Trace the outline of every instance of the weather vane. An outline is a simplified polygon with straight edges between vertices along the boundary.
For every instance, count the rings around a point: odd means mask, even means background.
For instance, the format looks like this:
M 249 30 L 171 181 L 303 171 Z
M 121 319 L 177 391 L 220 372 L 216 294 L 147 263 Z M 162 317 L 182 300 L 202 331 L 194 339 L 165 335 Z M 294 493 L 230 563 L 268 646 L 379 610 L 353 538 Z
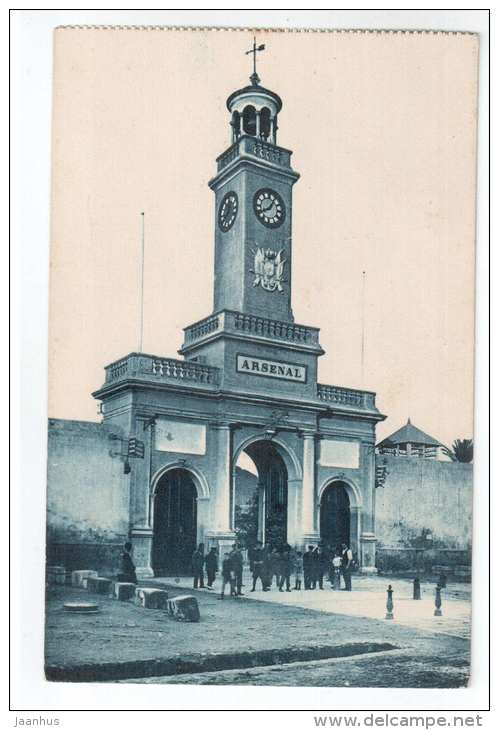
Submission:
M 257 52 L 265 50 L 265 44 L 260 44 L 262 45 L 257 46 L 256 41 L 256 37 L 254 37 L 253 45 L 252 49 L 245 52 L 245 55 L 253 54 L 253 73 L 250 77 L 250 81 L 251 81 L 253 85 L 257 85 L 259 83 L 260 79 L 256 71 L 256 56 Z

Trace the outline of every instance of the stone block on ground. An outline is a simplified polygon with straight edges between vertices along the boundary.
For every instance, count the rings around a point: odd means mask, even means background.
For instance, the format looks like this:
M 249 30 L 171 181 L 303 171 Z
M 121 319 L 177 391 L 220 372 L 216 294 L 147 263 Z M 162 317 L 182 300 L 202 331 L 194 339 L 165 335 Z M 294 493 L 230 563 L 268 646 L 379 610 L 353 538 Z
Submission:
M 156 609 L 166 609 L 168 601 L 168 593 L 162 590 L 153 588 L 136 588 L 135 593 L 135 600 L 137 604 L 145 608 Z
M 112 582 L 112 580 L 101 577 L 87 577 L 87 588 L 88 592 L 92 593 L 103 594 L 109 594 Z
M 136 588 L 136 584 L 128 582 L 123 582 L 117 581 L 112 584 L 112 597 L 118 600 L 123 601 L 129 600 L 135 596 Z
M 66 581 L 66 568 L 63 566 L 47 566 L 46 570 L 47 582 L 49 584 L 60 584 L 64 585 Z
M 71 585 L 75 587 L 87 588 L 87 579 L 90 577 L 98 577 L 98 572 L 93 570 L 76 570 L 71 572 Z
M 199 606 L 196 598 L 191 595 L 184 595 L 182 596 L 178 596 L 169 600 L 167 607 L 169 615 L 176 619 L 176 620 L 190 622 L 199 622 L 200 618 Z

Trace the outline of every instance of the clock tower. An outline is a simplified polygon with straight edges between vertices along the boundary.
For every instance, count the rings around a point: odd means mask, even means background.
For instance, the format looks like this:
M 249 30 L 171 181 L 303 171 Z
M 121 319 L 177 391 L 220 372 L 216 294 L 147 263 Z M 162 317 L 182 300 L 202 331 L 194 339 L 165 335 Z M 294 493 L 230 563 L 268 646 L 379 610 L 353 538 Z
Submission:
M 315 394 L 317 358 L 323 351 L 318 342 L 318 329 L 295 324 L 291 299 L 292 269 L 292 188 L 300 175 L 291 168 L 291 151 L 277 145 L 278 117 L 282 107 L 281 98 L 274 92 L 263 87 L 255 69 L 248 85 L 232 93 L 226 101 L 230 119 L 230 145 L 217 159 L 217 173 L 208 183 L 215 195 L 215 244 L 214 309 L 211 316 L 185 329 L 186 338 L 180 353 L 188 359 L 220 368 L 222 387 L 264 392 L 276 387 L 275 379 L 279 379 L 278 390 L 287 395 L 309 397 Z
M 231 310 L 259 316 L 271 316 L 286 322 L 293 322 L 291 302 L 292 244 L 292 188 L 299 176 L 290 166 L 291 152 L 277 145 L 278 116 L 283 103 L 277 94 L 261 86 L 256 72 L 251 78 L 251 84 L 231 94 L 226 103 L 230 114 L 231 146 L 217 158 L 217 175 L 208 183 L 215 194 L 215 269 L 214 310 Z

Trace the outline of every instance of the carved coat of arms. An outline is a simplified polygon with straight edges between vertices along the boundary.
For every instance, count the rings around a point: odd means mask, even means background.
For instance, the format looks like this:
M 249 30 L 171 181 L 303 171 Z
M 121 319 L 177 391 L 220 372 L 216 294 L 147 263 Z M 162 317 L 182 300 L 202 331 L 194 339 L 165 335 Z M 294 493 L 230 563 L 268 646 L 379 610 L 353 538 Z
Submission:
M 271 292 L 276 291 L 283 292 L 282 284 L 284 280 L 283 276 L 286 260 L 282 258 L 283 250 L 276 252 L 259 246 L 254 253 L 254 270 L 251 271 L 256 275 L 252 286 L 260 285 L 266 290 Z

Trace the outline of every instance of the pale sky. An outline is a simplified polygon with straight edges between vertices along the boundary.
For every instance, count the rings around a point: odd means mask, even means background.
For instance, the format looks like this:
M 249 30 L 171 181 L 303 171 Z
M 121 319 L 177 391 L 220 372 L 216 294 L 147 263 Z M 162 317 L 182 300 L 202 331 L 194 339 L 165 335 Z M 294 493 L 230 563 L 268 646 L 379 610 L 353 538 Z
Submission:
M 378 441 L 410 420 L 443 443 L 472 435 L 476 89 L 478 40 L 473 35 L 261 32 L 257 40 L 267 45 L 258 62 L 263 85 L 281 95 L 284 106 L 279 118 L 279 145 L 293 150 L 292 165 L 302 176 L 293 189 L 293 309 L 297 323 L 320 327 L 325 356 L 319 359 L 319 382 L 377 391 L 377 406 L 389 418 L 377 428 Z M 252 35 L 248 32 L 141 30 L 62 30 L 56 31 L 54 93 L 49 416 L 98 421 L 97 403 L 89 394 L 103 383 L 105 365 L 138 348 L 140 211 L 146 211 L 146 231 L 144 352 L 176 358 L 183 327 L 212 313 L 215 200 L 206 183 L 215 174 L 215 158 L 230 145 L 226 96 L 249 82 L 250 62 L 244 51 L 252 45 Z M 366 271 L 364 379 L 361 373 L 361 271 Z

